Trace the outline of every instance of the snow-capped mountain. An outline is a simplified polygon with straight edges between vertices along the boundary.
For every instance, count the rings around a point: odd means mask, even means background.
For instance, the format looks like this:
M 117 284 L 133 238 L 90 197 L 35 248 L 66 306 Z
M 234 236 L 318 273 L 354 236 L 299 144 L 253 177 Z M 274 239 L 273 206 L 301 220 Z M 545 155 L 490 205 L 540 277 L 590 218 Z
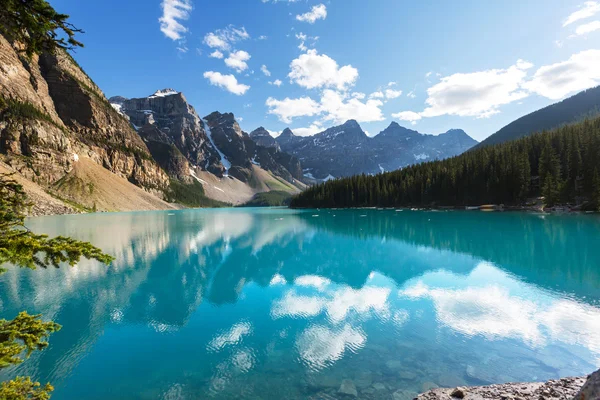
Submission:
M 275 139 L 283 151 L 295 155 L 300 160 L 306 177 L 322 180 L 365 173 L 370 174 L 395 170 L 417 163 L 451 157 L 462 153 L 478 143 L 458 128 L 439 135 L 427 135 L 402 127 L 395 122 L 391 123 L 389 127 L 374 137 L 368 137 L 356 121 L 350 119 L 345 124 L 330 128 L 311 137 L 300 137 L 295 135 L 288 129 Z
M 268 186 L 262 185 L 261 180 L 270 179 L 262 171 L 269 173 L 278 179 L 284 180 L 283 185 L 292 184 L 286 189 L 299 190 L 297 180 L 303 177 L 296 157 L 281 153 L 280 149 L 260 145 L 253 141 L 247 133 L 242 131 L 233 114 L 214 112 L 202 118 L 188 102 L 183 94 L 172 89 L 162 89 L 147 97 L 129 99 L 119 96 L 108 99 L 112 107 L 127 118 L 149 148 L 152 156 L 171 177 L 188 182 L 195 178 L 202 172 L 207 172 L 219 179 L 227 177 L 240 181 L 254 191 L 270 190 Z M 257 178 L 256 173 L 262 177 Z

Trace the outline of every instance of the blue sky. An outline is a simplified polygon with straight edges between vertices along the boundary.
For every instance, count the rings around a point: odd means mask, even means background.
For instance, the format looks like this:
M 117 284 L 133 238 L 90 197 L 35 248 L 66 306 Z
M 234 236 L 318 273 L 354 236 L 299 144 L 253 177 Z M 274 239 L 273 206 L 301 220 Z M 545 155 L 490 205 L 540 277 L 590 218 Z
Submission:
M 260 126 L 277 133 L 289 126 L 302 135 L 312 134 L 351 118 L 357 119 L 370 135 L 377 134 L 393 121 L 425 133 L 440 133 L 452 128 L 461 128 L 480 141 L 516 118 L 600 83 L 600 1 L 571 0 L 436 1 L 362 0 L 50 0 L 57 10 L 71 15 L 72 22 L 86 32 L 81 38 L 86 47 L 75 54 L 77 60 L 108 96 L 144 97 L 163 87 L 181 90 L 202 117 L 216 110 L 235 114 L 244 130 L 249 132 Z

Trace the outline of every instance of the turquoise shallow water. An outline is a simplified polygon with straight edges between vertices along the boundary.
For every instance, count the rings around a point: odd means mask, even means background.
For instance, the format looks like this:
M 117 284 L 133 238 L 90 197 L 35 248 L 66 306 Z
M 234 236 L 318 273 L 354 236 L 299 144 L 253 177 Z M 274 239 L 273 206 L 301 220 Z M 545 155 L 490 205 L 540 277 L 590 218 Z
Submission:
M 431 387 L 541 380 L 589 373 L 600 365 L 600 219 L 593 216 L 552 216 L 510 213 L 484 213 L 377 210 L 318 210 L 298 212 L 284 209 L 256 210 L 211 210 L 67 216 L 32 219 L 27 224 L 36 231 L 69 235 L 93 242 L 118 258 L 110 267 L 84 261 L 78 267 L 30 271 L 13 269 L 0 278 L 0 318 L 12 318 L 21 310 L 43 314 L 65 326 L 51 337 L 49 349 L 35 353 L 23 365 L 1 372 L 0 380 L 26 374 L 57 387 L 53 399 L 335 399 L 342 380 L 350 379 L 363 399 L 401 399 Z

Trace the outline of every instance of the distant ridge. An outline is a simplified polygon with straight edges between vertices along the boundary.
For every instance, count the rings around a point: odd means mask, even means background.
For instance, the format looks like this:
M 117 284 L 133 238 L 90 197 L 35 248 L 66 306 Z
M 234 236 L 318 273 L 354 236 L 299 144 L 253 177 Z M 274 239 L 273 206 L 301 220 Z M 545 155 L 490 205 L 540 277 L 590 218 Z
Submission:
M 581 92 L 560 102 L 551 105 L 531 113 L 518 119 L 504 127 L 494 134 L 489 137 L 473 148 L 474 149 L 486 146 L 498 144 L 530 135 L 534 133 L 559 127 L 568 124 L 577 122 L 588 117 L 593 117 L 600 114 L 600 86 Z

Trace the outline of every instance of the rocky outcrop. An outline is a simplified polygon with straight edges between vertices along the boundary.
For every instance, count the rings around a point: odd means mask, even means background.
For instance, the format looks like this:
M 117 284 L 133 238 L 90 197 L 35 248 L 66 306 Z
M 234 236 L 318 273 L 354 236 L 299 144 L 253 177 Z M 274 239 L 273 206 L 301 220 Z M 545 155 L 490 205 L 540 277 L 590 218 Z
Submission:
M 478 143 L 461 130 L 451 130 L 441 135 L 427 135 L 402 127 L 393 121 L 388 128 L 372 138 L 368 137 L 356 121 L 351 120 L 340 126 L 333 127 L 311 137 L 299 137 L 287 128 L 275 139 L 283 151 L 296 156 L 301 162 L 306 178 L 326 179 L 349 176 L 363 173 L 372 174 L 399 169 L 415 163 L 451 157 L 462 153 Z M 262 142 L 267 140 L 261 137 Z
M 600 370 L 599 370 L 589 376 L 584 385 L 581 389 L 573 399 L 574 400 L 585 400 L 600 399 Z
M 172 89 L 162 89 L 147 97 L 128 99 L 118 96 L 108 99 L 115 109 L 127 117 L 131 123 L 153 150 L 153 155 L 164 168 L 165 160 L 175 147 L 193 167 L 211 172 L 219 176 L 223 176 L 225 168 L 221 161 L 219 154 L 212 144 L 205 129 L 205 125 L 195 110 L 187 101 L 183 94 Z M 170 175 L 180 176 L 182 171 L 175 171 L 167 169 Z M 166 152 L 161 152 L 162 148 Z M 181 164 L 178 168 L 182 168 Z
M 162 89 L 147 97 L 130 99 L 118 96 L 109 99 L 114 109 L 126 117 L 146 143 L 153 157 L 166 172 L 171 176 L 184 181 L 191 179 L 190 170 L 198 171 L 207 171 L 222 179 L 226 174 L 248 184 L 253 184 L 253 164 L 258 166 L 289 182 L 302 178 L 300 163 L 295 157 L 281 152 L 277 143 L 267 132 L 255 134 L 256 141 L 249 135 L 242 131 L 233 114 L 214 112 L 202 119 L 187 101 L 183 94 L 172 89 Z M 266 140 L 260 140 L 259 136 Z
M 567 378 L 540 383 L 511 383 L 477 387 L 461 387 L 445 389 L 435 389 L 420 395 L 415 399 L 420 400 L 482 400 L 486 399 L 495 400 L 513 399 L 528 400 L 593 400 L 600 399 L 600 395 L 598 391 L 597 373 L 596 376 L 592 375 L 584 386 L 586 379 L 585 377 L 572 378 Z M 594 384 L 594 376 L 596 380 Z
M 276 139 L 272 137 L 270 133 L 264 127 L 260 127 L 249 134 L 249 135 L 256 144 L 270 149 L 271 155 L 275 161 L 285 167 L 290 173 L 292 177 L 298 180 L 302 180 L 303 176 L 301 164 L 297 157 L 282 151 L 280 146 Z
M 27 59 L 15 51 L 12 45 L 5 38 L 0 37 L 0 151 L 5 161 L 26 177 L 47 186 L 53 184 L 72 169 L 74 163 L 80 155 L 84 155 L 112 172 L 149 191 L 159 194 L 168 186 L 168 177 L 152 158 L 146 145 L 126 120 L 112 108 L 101 91 L 66 52 L 59 51 L 55 54 L 45 54 Z
M 259 145 L 270 148 L 275 148 L 280 151 L 281 149 L 276 139 L 272 137 L 270 133 L 263 127 L 260 127 L 250 133 L 249 135 L 252 140 Z
M 230 165 L 228 173 L 241 181 L 251 183 L 252 179 L 252 164 L 256 165 L 291 183 L 295 183 L 295 180 L 301 178 L 299 162 L 294 157 L 281 153 L 277 147 L 266 147 L 256 143 L 247 133 L 242 131 L 232 113 L 224 113 L 215 112 L 204 118 L 209 126 L 213 143 L 217 146 L 219 150 Z

